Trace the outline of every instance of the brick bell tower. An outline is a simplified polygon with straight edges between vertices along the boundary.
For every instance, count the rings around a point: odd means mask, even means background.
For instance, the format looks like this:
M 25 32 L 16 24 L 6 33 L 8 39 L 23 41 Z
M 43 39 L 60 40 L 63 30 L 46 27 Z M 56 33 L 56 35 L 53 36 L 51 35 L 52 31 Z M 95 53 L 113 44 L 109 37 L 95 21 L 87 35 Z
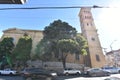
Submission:
M 83 9 L 82 7 L 79 13 L 79 16 L 81 28 L 82 34 L 87 40 L 88 44 L 88 55 L 84 56 L 84 62 L 85 66 L 94 67 L 101 67 L 105 66 L 105 57 L 102 51 L 102 48 L 98 37 L 97 30 L 95 26 L 93 17 L 91 12 L 91 8 L 87 7 L 83 7 Z

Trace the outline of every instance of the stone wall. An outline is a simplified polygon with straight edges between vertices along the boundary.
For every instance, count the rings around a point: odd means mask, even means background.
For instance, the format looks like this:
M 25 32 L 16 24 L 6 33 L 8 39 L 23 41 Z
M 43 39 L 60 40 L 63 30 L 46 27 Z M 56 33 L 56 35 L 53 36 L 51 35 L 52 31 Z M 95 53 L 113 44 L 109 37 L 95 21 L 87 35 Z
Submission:
M 37 61 L 29 61 L 27 62 L 29 66 L 30 67 L 43 68 L 45 68 L 51 70 L 63 70 L 63 67 L 62 62 L 49 62 L 51 61 L 43 62 L 39 60 L 35 60 Z M 84 66 L 79 64 L 73 63 L 66 63 L 66 67 L 69 68 L 82 69 L 83 67 Z

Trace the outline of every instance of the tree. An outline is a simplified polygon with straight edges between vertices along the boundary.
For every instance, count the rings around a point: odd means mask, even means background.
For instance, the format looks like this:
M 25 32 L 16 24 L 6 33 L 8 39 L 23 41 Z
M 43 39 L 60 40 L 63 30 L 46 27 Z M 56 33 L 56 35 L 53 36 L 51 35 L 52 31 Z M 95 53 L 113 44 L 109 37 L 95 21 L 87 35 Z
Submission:
M 77 49 L 77 53 L 76 51 L 77 54 L 81 53 L 83 55 L 87 55 L 87 51 L 88 45 L 86 40 L 83 36 L 79 35 L 77 35 L 75 39 L 78 43 L 79 45 Z
M 30 58 L 30 55 L 32 47 L 32 40 L 30 36 L 29 37 L 26 33 L 23 35 L 24 36 L 20 38 L 13 52 L 14 55 L 13 55 L 15 59 L 15 61 L 18 61 L 18 64 L 25 65 L 27 60 L 31 59 Z
M 78 54 L 83 54 L 83 51 L 85 55 L 86 53 L 86 49 L 85 51 L 86 45 L 85 47 L 86 43 L 85 45 L 86 42 L 84 41 L 85 39 L 83 41 L 83 37 L 77 36 L 77 32 L 76 29 L 71 26 L 68 23 L 64 22 L 60 21 L 62 20 L 57 20 L 55 21 L 48 26 L 46 26 L 44 32 L 43 31 L 44 36 L 42 40 L 41 40 L 37 46 L 36 51 L 37 56 L 39 53 L 40 58 L 42 55 L 42 59 L 43 57 L 45 61 L 46 60 L 53 58 L 52 56 L 54 55 L 57 59 L 59 58 L 61 59 L 63 63 L 63 67 L 65 68 L 66 59 L 68 54 L 71 53 L 71 54 L 76 53 L 76 54 L 80 53 Z
M 59 49 L 59 53 L 61 56 L 60 57 L 62 61 L 63 65 L 63 68 L 66 68 L 66 59 L 69 53 L 73 54 L 74 53 L 76 52 L 76 48 L 80 45 L 74 40 L 70 39 L 62 39 L 58 41 L 58 45 L 57 46 Z
M 52 51 L 51 48 L 52 50 L 49 40 L 43 39 L 42 39 L 37 46 L 36 53 L 37 54 L 33 56 L 37 59 L 40 59 L 44 61 L 50 60 L 50 56 L 51 58 L 52 56 L 50 52 Z M 40 54 L 39 55 L 39 53 L 40 53 Z
M 45 27 L 44 34 L 44 38 L 46 39 L 53 40 L 57 40 L 55 41 L 62 39 L 67 39 L 74 38 L 75 37 L 77 32 L 76 29 L 72 27 L 72 26 L 65 22 L 60 21 L 62 20 L 58 20 L 56 21 L 55 21 L 48 26 Z
M 58 41 L 58 45 L 57 46 L 59 49 L 59 53 L 61 56 L 60 57 L 62 61 L 63 65 L 63 68 L 66 68 L 66 59 L 69 54 L 79 54 L 86 55 L 87 53 L 86 48 L 87 50 L 88 45 L 87 47 L 87 43 L 84 37 L 80 36 L 76 36 L 76 38 L 74 39 L 62 39 Z
M 41 40 L 37 46 L 36 50 L 36 54 L 43 58 L 43 53 L 44 55 L 44 60 L 52 59 L 49 57 L 49 58 L 45 56 L 47 55 L 52 56 L 53 53 L 56 57 L 60 54 L 58 54 L 58 50 L 56 46 L 57 46 L 57 44 L 58 40 L 63 39 L 69 39 L 74 38 L 74 35 L 75 37 L 77 32 L 76 29 L 71 26 L 67 23 L 65 22 L 60 21 L 62 20 L 57 20 L 55 21 L 48 26 L 46 26 L 43 32 L 44 36 L 42 40 Z
M 9 64 L 10 68 L 12 66 L 12 62 L 11 61 L 12 57 L 10 56 L 12 56 L 12 52 L 14 48 L 13 38 L 11 37 L 7 37 L 3 38 L 3 39 L 0 43 L 0 62 L 2 66 L 3 64 L 3 68 L 4 66 Z

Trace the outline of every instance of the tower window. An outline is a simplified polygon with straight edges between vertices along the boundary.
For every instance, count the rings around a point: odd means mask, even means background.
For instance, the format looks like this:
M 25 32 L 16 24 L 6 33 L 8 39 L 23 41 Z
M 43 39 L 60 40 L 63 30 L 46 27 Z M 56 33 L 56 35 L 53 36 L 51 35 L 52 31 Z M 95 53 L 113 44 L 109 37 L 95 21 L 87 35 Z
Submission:
M 85 16 L 85 19 L 91 19 L 91 16 Z
M 93 41 L 95 41 L 95 38 L 93 37 L 90 39 Z
M 91 13 L 88 11 L 84 11 L 84 13 Z
M 87 26 L 89 26 L 89 23 L 87 23 Z
M 96 55 L 96 60 L 99 61 L 100 61 L 100 59 L 99 55 Z

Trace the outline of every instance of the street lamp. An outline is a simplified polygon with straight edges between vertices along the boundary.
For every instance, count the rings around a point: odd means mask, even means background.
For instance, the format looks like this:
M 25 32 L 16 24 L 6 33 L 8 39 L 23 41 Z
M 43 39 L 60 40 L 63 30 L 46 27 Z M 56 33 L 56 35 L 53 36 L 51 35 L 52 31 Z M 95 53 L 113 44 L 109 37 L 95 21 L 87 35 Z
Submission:
M 110 45 L 111 52 L 113 49 L 112 48 L 112 44 L 116 41 L 118 40 L 114 40 Z

